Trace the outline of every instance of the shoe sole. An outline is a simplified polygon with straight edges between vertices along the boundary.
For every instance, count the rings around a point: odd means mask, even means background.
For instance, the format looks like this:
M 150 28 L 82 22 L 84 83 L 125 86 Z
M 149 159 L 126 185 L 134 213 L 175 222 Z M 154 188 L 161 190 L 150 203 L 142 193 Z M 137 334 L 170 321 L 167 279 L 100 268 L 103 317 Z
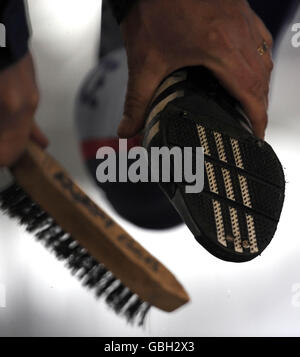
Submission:
M 271 241 L 276 231 L 283 205 L 284 199 L 285 182 L 283 170 L 280 162 L 270 145 L 256 137 L 237 122 L 229 121 L 223 109 L 209 96 L 191 95 L 185 96 L 180 88 L 175 88 L 172 94 L 168 93 L 166 99 L 158 102 L 152 108 L 145 132 L 144 145 L 148 150 L 152 147 L 202 147 L 204 151 L 205 175 L 204 190 L 198 194 L 186 193 L 184 183 L 160 183 L 161 188 L 175 207 L 198 242 L 207 250 L 216 257 L 226 261 L 237 262 L 244 262 L 249 261 L 261 254 Z

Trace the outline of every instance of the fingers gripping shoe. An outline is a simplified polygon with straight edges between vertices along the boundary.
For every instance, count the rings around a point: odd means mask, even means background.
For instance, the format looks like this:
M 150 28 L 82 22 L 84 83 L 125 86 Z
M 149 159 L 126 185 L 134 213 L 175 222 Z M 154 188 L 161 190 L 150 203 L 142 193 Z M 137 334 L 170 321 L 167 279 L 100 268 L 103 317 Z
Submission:
M 285 183 L 283 170 L 280 162 L 270 145 L 254 136 L 250 122 L 236 101 L 224 89 L 210 72 L 203 67 L 192 67 L 175 72 L 160 85 L 150 107 L 145 128 L 144 145 L 148 151 L 153 147 L 202 147 L 205 155 L 204 160 L 205 171 L 204 190 L 200 193 L 186 193 L 183 184 L 175 182 L 166 183 L 160 182 L 160 186 L 178 211 L 198 242 L 212 254 L 223 260 L 235 262 L 246 262 L 261 254 L 271 241 L 275 233 L 282 209 L 284 199 Z

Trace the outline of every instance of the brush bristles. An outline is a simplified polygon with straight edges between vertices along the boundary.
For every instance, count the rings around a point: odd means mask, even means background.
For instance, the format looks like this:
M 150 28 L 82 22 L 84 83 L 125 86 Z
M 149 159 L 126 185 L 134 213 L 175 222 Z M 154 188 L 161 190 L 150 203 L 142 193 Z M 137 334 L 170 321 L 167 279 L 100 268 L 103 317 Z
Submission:
M 43 242 L 46 247 L 55 253 L 58 259 L 66 261 L 67 265 L 73 274 L 77 276 L 82 282 L 84 286 L 94 290 L 97 297 L 104 297 L 107 304 L 118 314 L 125 316 L 129 322 L 135 322 L 137 319 L 139 325 L 143 325 L 150 306 L 141 300 L 117 279 L 103 265 L 99 263 L 67 233 L 38 205 L 28 196 L 20 186 L 13 184 L 4 191 L 0 193 L 0 206 L 10 217 L 18 219 L 21 224 L 25 226 L 27 231 L 34 233 L 38 240 Z

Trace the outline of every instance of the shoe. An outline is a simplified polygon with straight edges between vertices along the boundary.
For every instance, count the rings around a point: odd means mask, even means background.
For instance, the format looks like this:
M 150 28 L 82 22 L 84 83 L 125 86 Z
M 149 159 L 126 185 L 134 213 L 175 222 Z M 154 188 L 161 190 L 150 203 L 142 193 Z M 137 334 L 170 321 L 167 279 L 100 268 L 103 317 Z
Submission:
M 124 48 L 117 48 L 111 51 L 106 47 L 106 54 L 101 59 L 100 63 L 90 71 L 83 83 L 76 99 L 75 111 L 75 124 L 78 136 L 80 149 L 85 166 L 89 175 L 115 211 L 124 219 L 139 227 L 154 230 L 160 230 L 172 228 L 182 224 L 182 219 L 159 188 L 157 184 L 149 182 L 110 182 L 100 183 L 96 178 L 96 171 L 102 160 L 96 159 L 96 152 L 103 147 L 109 147 L 115 150 L 117 163 L 119 159 L 119 141 L 117 135 L 118 125 L 123 112 L 128 76 L 126 52 Z M 128 150 L 142 145 L 142 137 L 138 136 L 128 140 Z M 111 33 L 107 33 L 108 39 L 112 39 Z M 107 44 L 111 43 L 106 39 Z M 130 165 L 131 160 L 127 160 Z
M 193 67 L 177 71 L 161 83 L 149 109 L 145 127 L 143 144 L 150 154 L 152 147 L 192 147 L 194 157 L 196 147 L 202 147 L 204 151 L 204 190 L 199 193 L 186 193 L 184 182 L 159 183 L 161 188 L 175 207 L 198 242 L 213 255 L 225 261 L 238 262 L 249 261 L 261 254 L 271 241 L 276 231 L 284 202 L 285 180 L 282 165 L 270 145 L 255 136 L 250 122 L 237 101 L 229 95 L 210 71 L 203 67 Z

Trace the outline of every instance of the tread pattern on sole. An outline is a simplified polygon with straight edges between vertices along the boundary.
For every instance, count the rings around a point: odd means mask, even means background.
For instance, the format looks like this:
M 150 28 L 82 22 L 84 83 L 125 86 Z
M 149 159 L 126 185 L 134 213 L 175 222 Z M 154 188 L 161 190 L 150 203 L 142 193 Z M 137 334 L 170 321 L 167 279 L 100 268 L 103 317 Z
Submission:
M 167 80 L 159 91 L 164 106 L 154 103 L 146 127 L 150 128 L 155 119 L 156 133 L 146 132 L 144 144 L 148 148 L 153 144 L 165 146 L 193 147 L 200 146 L 204 149 L 205 159 L 204 191 L 199 194 L 185 194 L 178 183 L 182 198 L 174 205 L 182 215 L 198 241 L 210 252 L 221 259 L 232 261 L 247 261 L 252 259 L 265 249 L 273 237 L 277 227 L 283 205 L 285 184 L 282 166 L 272 148 L 266 143 L 253 136 L 250 129 L 232 122 L 232 118 L 240 120 L 234 116 L 236 109 L 230 109 L 229 99 L 225 109 L 219 106 L 217 96 L 223 99 L 228 97 L 222 92 L 218 94 L 207 94 L 207 87 L 212 88 L 214 93 L 215 85 L 210 86 L 211 82 L 216 84 L 212 78 L 196 86 L 200 88 L 204 87 L 204 92 L 191 91 L 188 85 L 176 88 L 169 88 L 170 84 L 185 81 L 190 82 L 191 78 L 181 71 L 172 78 Z M 167 194 L 169 198 L 173 200 L 171 189 Z M 201 106 L 198 104 L 201 96 Z M 229 121 L 225 121 L 226 115 Z
M 196 128 L 199 135 L 200 144 L 203 148 L 206 155 L 217 160 L 218 165 L 214 165 L 211 161 L 205 160 L 205 171 L 207 178 L 208 186 L 205 190 L 220 196 L 220 188 L 218 184 L 216 176 L 220 167 L 221 169 L 224 188 L 227 200 L 236 201 L 233 179 L 238 183 L 239 195 L 242 199 L 241 204 L 246 208 L 253 209 L 253 205 L 250 192 L 246 170 L 243 175 L 237 172 L 234 168 L 238 168 L 244 171 L 246 167 L 244 162 L 239 140 L 232 138 L 226 137 L 219 132 L 207 128 L 200 124 L 196 124 Z M 227 241 L 233 241 L 235 253 L 243 253 L 258 254 L 260 250 L 258 244 L 255 219 L 254 215 L 250 214 L 248 210 L 238 209 L 229 205 L 226 210 L 221 210 L 220 202 L 214 197 L 211 199 L 215 214 L 215 218 L 218 240 L 223 246 L 228 247 Z M 212 150 L 210 146 L 213 137 L 217 152 L 218 158 L 211 155 Z M 224 220 L 228 220 L 227 214 L 229 216 L 231 224 L 231 228 L 228 233 L 224 226 Z M 247 232 L 247 236 L 243 235 L 240 228 L 243 224 L 247 226 L 243 229 Z M 224 167 L 223 163 L 229 163 L 233 168 L 231 169 Z M 231 153 L 226 152 L 225 148 L 231 148 Z M 230 157 L 234 157 L 234 162 L 230 162 Z M 243 214 L 243 220 L 240 219 Z M 227 140 L 226 146 L 224 141 Z M 222 232 L 221 237 L 220 239 L 220 232 Z M 262 250 L 266 247 L 262 246 Z

